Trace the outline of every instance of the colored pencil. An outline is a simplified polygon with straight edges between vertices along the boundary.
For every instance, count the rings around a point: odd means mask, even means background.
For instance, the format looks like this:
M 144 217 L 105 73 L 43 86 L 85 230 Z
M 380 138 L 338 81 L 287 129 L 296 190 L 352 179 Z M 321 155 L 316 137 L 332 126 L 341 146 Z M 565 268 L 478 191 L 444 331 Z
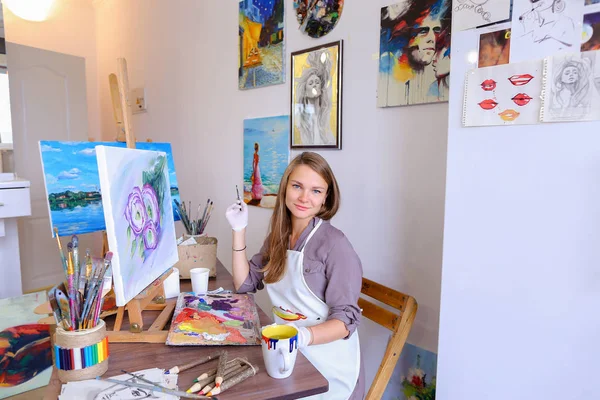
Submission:
M 184 371 L 197 366 L 208 362 L 211 360 L 215 359 L 220 356 L 220 353 L 215 353 L 191 362 L 182 366 L 177 366 L 173 367 L 166 372 L 168 374 L 177 374 Z

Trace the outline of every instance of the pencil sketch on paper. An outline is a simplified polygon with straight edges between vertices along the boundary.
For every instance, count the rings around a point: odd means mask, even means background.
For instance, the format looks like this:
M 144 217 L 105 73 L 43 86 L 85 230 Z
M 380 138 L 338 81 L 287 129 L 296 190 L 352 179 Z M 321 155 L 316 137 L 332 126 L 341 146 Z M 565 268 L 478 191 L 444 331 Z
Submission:
M 547 85 L 544 95 L 544 110 L 542 114 L 544 121 L 570 121 L 600 119 L 600 52 L 595 51 L 561 56 L 555 56 L 547 60 L 547 73 L 546 77 Z
M 510 15 L 511 0 L 456 0 L 453 4 L 453 9 L 454 29 L 459 30 L 465 30 L 502 21 L 509 19 Z
M 516 40 L 511 49 L 511 62 L 516 62 L 528 59 L 541 58 L 557 53 L 572 52 L 577 51 L 581 42 L 581 36 L 583 8 L 583 0 L 568 1 L 564 0 L 528 0 L 514 3 L 512 27 L 513 35 Z

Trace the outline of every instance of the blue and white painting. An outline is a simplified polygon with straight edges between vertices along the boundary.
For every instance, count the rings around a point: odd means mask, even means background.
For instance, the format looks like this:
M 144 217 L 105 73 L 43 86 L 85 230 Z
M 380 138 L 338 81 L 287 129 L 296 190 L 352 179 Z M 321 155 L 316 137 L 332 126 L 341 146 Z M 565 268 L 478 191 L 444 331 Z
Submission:
M 381 400 L 434 400 L 436 389 L 437 354 L 426 350 L 408 343 L 406 343 L 404 347 Z
M 281 116 L 269 117 L 244 120 L 244 200 L 247 204 L 267 208 L 274 208 L 281 178 L 289 162 L 290 153 L 289 146 L 289 116 Z
M 117 142 L 80 142 L 40 141 L 40 150 L 50 217 L 52 235 L 54 227 L 58 228 L 59 236 L 89 233 L 106 229 L 102 201 L 96 153 L 95 147 L 100 145 L 125 148 L 127 143 Z M 161 151 L 166 153 L 169 173 L 171 199 L 179 201 L 179 190 L 175 172 L 175 166 L 170 143 L 155 143 L 141 142 L 136 144 L 137 149 L 146 150 Z M 175 220 L 179 220 L 178 216 L 174 215 Z

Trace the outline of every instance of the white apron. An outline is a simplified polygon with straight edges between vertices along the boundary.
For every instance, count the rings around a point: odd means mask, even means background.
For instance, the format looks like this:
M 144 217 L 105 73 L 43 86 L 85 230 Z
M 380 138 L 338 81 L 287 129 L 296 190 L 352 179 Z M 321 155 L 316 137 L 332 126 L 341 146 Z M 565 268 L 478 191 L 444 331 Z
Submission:
M 330 308 L 312 292 L 304 279 L 303 266 L 304 249 L 322 222 L 321 219 L 310 233 L 304 245 L 300 251 L 287 250 L 287 262 L 283 279 L 273 284 L 266 284 L 266 288 L 275 309 L 284 310 L 291 315 L 300 314 L 302 318 L 292 321 L 298 326 L 311 326 L 326 322 Z M 301 351 L 304 355 L 319 371 L 329 381 L 329 391 L 323 394 L 309 397 L 310 399 L 347 400 L 354 390 L 360 372 L 360 351 L 358 334 L 356 330 L 348 340 L 341 339 L 330 343 L 318 345 L 311 345 Z M 282 319 L 275 312 L 273 316 L 276 323 L 283 324 L 291 320 Z

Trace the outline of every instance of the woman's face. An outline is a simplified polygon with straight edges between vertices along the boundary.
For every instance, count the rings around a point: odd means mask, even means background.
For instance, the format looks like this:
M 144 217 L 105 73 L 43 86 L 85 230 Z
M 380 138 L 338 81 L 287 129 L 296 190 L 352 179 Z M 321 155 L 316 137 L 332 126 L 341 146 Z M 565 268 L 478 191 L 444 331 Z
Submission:
M 448 49 L 445 48 L 438 52 L 437 52 L 433 61 L 433 68 L 436 78 L 441 78 L 449 75 L 450 71 L 450 56 L 446 54 Z
M 570 66 L 564 69 L 561 76 L 561 82 L 565 84 L 572 84 L 578 81 L 579 77 L 579 73 L 576 67 Z
M 308 79 L 306 83 L 306 89 L 307 97 L 312 98 L 316 98 L 320 96 L 321 94 L 321 80 L 317 75 L 313 74 L 308 78 Z
M 292 219 L 296 218 L 300 220 L 311 219 L 318 214 L 325 201 L 328 187 L 327 183 L 320 175 L 307 165 L 298 165 L 292 172 L 289 177 L 286 192 L 285 204 L 292 214 Z
M 532 4 L 533 8 L 539 11 L 545 10 L 551 8 L 554 4 L 555 0 L 530 0 Z

